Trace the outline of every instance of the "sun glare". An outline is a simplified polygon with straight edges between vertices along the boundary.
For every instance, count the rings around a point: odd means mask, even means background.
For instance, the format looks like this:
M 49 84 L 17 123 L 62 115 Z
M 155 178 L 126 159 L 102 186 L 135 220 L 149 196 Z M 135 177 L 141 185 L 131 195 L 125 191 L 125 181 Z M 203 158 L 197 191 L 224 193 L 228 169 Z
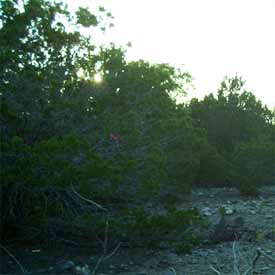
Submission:
M 100 73 L 96 73 L 93 78 L 96 83 L 101 83 L 103 80 L 102 75 Z

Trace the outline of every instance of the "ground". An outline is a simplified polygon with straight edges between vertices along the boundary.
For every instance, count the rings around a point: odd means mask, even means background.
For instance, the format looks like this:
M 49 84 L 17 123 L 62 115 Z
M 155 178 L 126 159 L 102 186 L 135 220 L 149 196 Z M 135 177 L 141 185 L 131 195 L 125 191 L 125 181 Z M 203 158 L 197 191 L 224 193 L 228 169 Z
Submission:
M 239 260 L 238 267 L 241 275 L 250 267 L 259 248 L 265 254 L 260 254 L 256 262 L 254 274 L 265 275 L 275 275 L 275 262 L 271 261 L 275 258 L 275 186 L 265 186 L 261 190 L 260 196 L 256 198 L 242 198 L 235 188 L 198 188 L 194 189 L 190 198 L 186 199 L 180 204 L 179 208 L 197 207 L 210 221 L 210 229 L 214 232 L 205 243 L 197 247 L 189 254 L 177 253 L 173 247 L 166 247 L 156 250 L 145 250 L 141 248 L 135 248 L 129 249 L 119 248 L 114 255 L 99 265 L 97 274 L 142 275 L 154 275 L 158 274 L 167 275 L 202 275 L 219 274 L 234 274 L 234 264 Z M 30 274 L 52 274 L 61 273 L 74 274 L 72 270 L 65 266 L 75 265 L 84 266 L 86 263 L 92 272 L 101 254 L 87 248 L 79 248 L 64 246 L 50 247 L 41 247 L 37 245 L 33 247 L 23 247 L 9 246 L 9 250 Z M 241 227 L 242 234 L 234 240 L 223 238 L 212 239 L 218 236 L 220 212 L 221 207 L 226 210 L 225 216 L 229 221 L 236 220 L 241 217 L 244 223 Z M 0 274 L 9 274 L 22 273 L 13 259 L 5 253 L 2 248 L 1 252 L 2 266 L 0 270 Z M 234 251 L 236 256 L 234 261 Z

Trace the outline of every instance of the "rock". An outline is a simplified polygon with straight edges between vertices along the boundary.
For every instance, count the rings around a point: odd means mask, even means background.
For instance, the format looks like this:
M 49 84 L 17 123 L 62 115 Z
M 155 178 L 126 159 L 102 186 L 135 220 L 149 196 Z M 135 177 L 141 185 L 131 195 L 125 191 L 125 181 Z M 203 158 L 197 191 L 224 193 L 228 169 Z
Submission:
M 120 263 L 120 268 L 125 271 L 129 270 L 129 266 L 126 264 L 122 263 L 121 265 Z
M 230 208 L 226 208 L 225 211 L 225 215 L 232 215 L 234 212 L 234 210 Z
M 73 261 L 69 261 L 63 260 L 65 261 L 61 261 L 57 263 L 56 268 L 56 272 L 60 273 L 64 273 L 63 272 L 72 270 L 75 266 L 75 263 Z
M 75 270 L 77 274 L 82 275 L 91 275 L 91 271 L 88 266 L 89 265 L 87 265 L 82 266 L 84 267 L 76 266 Z
M 136 275 L 148 275 L 148 273 L 144 271 L 139 271 L 141 272 L 137 272 Z
M 214 229 L 211 237 L 210 238 L 213 243 L 217 243 L 224 242 L 233 241 L 241 236 L 245 230 L 244 225 L 244 220 L 243 218 L 239 216 L 240 217 L 233 218 L 222 215 L 219 221 L 214 227 Z
M 203 216 L 211 216 L 212 214 L 212 210 L 208 207 L 206 207 L 201 210 Z
M 273 219 L 274 218 L 273 215 L 266 215 L 265 218 L 268 219 Z
M 257 214 L 256 213 L 256 211 L 252 210 L 249 212 L 253 215 Z
M 209 254 L 209 252 L 207 251 L 198 251 L 198 255 L 202 257 L 207 257 Z

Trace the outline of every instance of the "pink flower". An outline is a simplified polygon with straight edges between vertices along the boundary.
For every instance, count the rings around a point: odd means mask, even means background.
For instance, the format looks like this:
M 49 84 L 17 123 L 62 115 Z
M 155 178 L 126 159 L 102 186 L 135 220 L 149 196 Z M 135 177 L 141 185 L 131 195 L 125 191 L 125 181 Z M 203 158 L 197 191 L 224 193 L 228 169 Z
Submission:
M 119 136 L 112 133 L 110 135 L 110 140 L 115 141 L 119 141 Z

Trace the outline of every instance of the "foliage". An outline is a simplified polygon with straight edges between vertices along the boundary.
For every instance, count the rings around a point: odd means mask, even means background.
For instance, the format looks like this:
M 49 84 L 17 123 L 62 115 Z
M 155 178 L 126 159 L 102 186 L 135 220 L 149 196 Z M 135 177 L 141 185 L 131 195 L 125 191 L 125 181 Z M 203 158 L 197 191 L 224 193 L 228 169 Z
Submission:
M 263 136 L 261 139 L 239 144 L 235 149 L 233 156 L 234 170 L 234 174 L 233 178 L 235 181 L 235 183 L 240 190 L 241 194 L 246 195 L 257 195 L 259 187 L 265 184 L 272 184 L 274 179 L 274 143 L 268 140 L 265 140 Z
M 90 40 L 76 31 L 80 27 L 99 27 L 100 22 L 99 18 L 81 7 L 73 17 L 61 3 L 43 0 L 35 0 L 23 2 L 21 7 L 14 1 L 1 1 L 0 57 L 1 67 L 1 159 L 2 165 L 1 176 L 2 180 L 1 187 L 7 202 L 3 211 L 3 220 L 7 231 L 12 227 L 35 227 L 43 231 L 56 230 L 56 224 L 67 224 L 69 220 L 75 227 L 86 211 L 96 211 L 78 198 L 80 196 L 94 200 L 105 205 L 114 204 L 136 204 L 142 201 L 152 200 L 156 205 L 161 203 L 168 192 L 189 192 L 195 176 L 191 169 L 196 169 L 197 164 L 195 148 L 197 141 L 190 117 L 183 108 L 177 108 L 169 93 L 181 89 L 180 81 L 189 78 L 188 73 L 181 73 L 170 66 L 163 64 L 152 65 L 144 61 L 126 62 L 123 50 L 114 46 L 96 51 Z M 144 236 L 156 226 L 160 227 L 165 225 L 157 225 L 158 218 L 171 227 L 177 223 L 167 220 L 172 217 L 149 217 L 136 214 L 124 214 L 132 219 L 125 230 L 117 216 L 112 224 L 119 224 L 120 230 L 125 231 L 128 238 L 133 231 Z M 88 77 L 99 70 L 103 73 L 104 80 L 100 87 Z M 189 224 L 194 217 L 188 214 L 183 223 Z M 84 77 L 79 79 L 78 72 L 81 67 Z
M 107 48 L 98 48 L 91 38 L 81 34 L 80 29 L 87 28 L 105 30 L 105 20 L 113 17 L 103 7 L 99 8 L 100 16 L 81 7 L 75 14 L 71 14 L 63 4 L 56 1 L 40 0 L 19 1 L 11 0 L 0 0 L 0 67 L 1 189 L 3 204 L 1 215 L 5 233 L 11 229 L 36 228 L 38 233 L 58 235 L 59 231 L 88 236 L 93 229 L 94 236 L 105 235 L 106 209 L 110 223 L 110 231 L 119 240 L 124 240 L 133 245 L 156 245 L 162 240 L 171 240 L 179 250 L 189 250 L 197 241 L 192 232 L 186 231 L 191 225 L 199 223 L 200 217 L 195 210 L 171 210 L 182 196 L 189 194 L 194 184 L 236 184 L 243 194 L 255 193 L 259 184 L 271 182 L 274 165 L 273 153 L 274 114 L 259 102 L 253 94 L 244 90 L 244 82 L 240 77 L 227 78 L 222 82 L 217 97 L 211 94 L 201 100 L 193 99 L 189 105 L 176 104 L 176 96 L 182 96 L 192 78 L 189 73 L 175 68 L 167 64 L 151 64 L 143 60 L 127 62 L 125 56 L 125 51 L 112 44 Z M 157 209 L 170 209 L 166 215 L 148 212 L 148 206 Z M 102 83 L 96 83 L 93 79 L 94 73 L 100 73 L 103 77 Z M 121 209 L 136 209 L 142 204 L 145 209 L 124 211 Z M 173 241 L 173 236 L 180 237 Z
M 136 246 L 144 246 L 148 248 L 160 247 L 162 243 L 166 242 L 176 247 L 179 252 L 189 252 L 192 247 L 200 242 L 199 237 L 194 235 L 189 230 L 191 226 L 204 227 L 204 222 L 196 209 L 184 210 L 180 210 L 172 209 L 164 214 L 151 214 L 144 210 L 146 209 L 140 207 L 129 211 L 125 210 L 124 215 L 119 217 L 115 215 L 108 218 L 108 231 L 113 240 L 121 240 L 125 245 Z M 106 220 L 102 219 L 100 223 L 97 223 L 94 234 L 96 234 L 102 238 L 105 238 L 102 234 L 106 225 Z
M 247 193 L 243 189 L 249 187 L 254 194 L 264 178 L 268 175 L 269 180 L 265 180 L 264 183 L 272 182 L 270 174 L 273 174 L 274 159 L 272 146 L 274 133 L 273 113 L 258 100 L 255 97 L 252 93 L 248 92 L 244 89 L 244 81 L 238 76 L 230 78 L 225 78 L 220 87 L 217 97 L 212 94 L 205 96 L 204 100 L 193 99 L 189 106 L 192 118 L 196 127 L 205 129 L 207 140 L 202 147 L 200 161 L 200 169 L 198 174 L 197 183 L 202 184 L 203 182 L 213 185 L 236 185 L 240 184 L 242 193 Z

